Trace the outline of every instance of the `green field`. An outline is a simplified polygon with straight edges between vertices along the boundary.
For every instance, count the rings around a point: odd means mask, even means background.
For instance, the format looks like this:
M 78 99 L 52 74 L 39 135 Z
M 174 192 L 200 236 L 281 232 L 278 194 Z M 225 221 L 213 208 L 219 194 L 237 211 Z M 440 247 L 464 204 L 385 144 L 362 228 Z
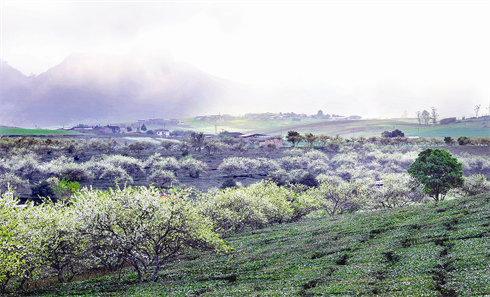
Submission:
M 470 120 L 444 125 L 432 125 L 426 126 L 418 124 L 416 119 L 401 119 L 367 120 L 337 121 L 314 119 L 304 119 L 300 122 L 284 121 L 252 121 L 243 119 L 218 122 L 195 121 L 194 119 L 185 119 L 188 129 L 190 129 L 212 134 L 225 130 L 231 132 L 254 133 L 262 133 L 270 135 L 280 135 L 282 130 L 282 135 L 286 135 L 289 130 L 293 130 L 302 133 L 324 134 L 331 136 L 339 135 L 345 138 L 364 136 L 365 137 L 376 136 L 380 136 L 383 131 L 391 131 L 395 129 L 399 129 L 409 136 L 438 137 L 450 136 L 456 138 L 461 136 L 474 137 L 490 137 L 490 120 Z
M 0 127 L 0 135 L 18 135 L 27 136 L 48 135 L 80 135 L 80 133 L 79 132 L 71 131 L 51 130 L 45 129 L 29 129 L 10 127 Z
M 277 225 L 263 229 L 251 230 L 225 239 L 237 250 L 232 254 L 220 254 L 197 252 L 174 259 L 163 268 L 156 283 L 137 283 L 135 274 L 128 270 L 120 274 L 99 276 L 63 285 L 55 284 L 24 293 L 18 292 L 15 296 L 223 296 L 481 296 L 490 295 L 490 195 L 483 195 L 458 200 L 444 201 L 435 206 L 431 204 L 400 208 L 387 211 L 368 212 L 331 217 L 309 218 L 296 223 Z

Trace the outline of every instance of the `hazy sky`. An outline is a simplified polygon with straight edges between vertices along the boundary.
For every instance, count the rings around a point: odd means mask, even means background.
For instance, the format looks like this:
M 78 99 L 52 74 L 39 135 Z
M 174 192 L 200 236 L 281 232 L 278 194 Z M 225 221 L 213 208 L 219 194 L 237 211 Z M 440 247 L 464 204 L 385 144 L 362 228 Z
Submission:
M 436 105 L 451 99 L 453 108 L 466 108 L 468 116 L 477 103 L 487 108 L 490 98 L 490 1 L 345 1 L 287 2 L 283 1 L 257 2 L 219 2 L 197 1 L 193 2 L 57 1 L 1 1 L 1 58 L 26 75 L 41 73 L 64 60 L 72 52 L 98 52 L 124 54 L 135 48 L 168 49 L 178 61 L 185 61 L 211 74 L 239 82 L 274 87 L 289 85 L 327 85 L 345 95 L 355 96 L 362 101 L 379 100 L 385 94 L 398 94 L 400 100 L 413 100 L 419 103 L 432 97 Z M 430 109 L 429 105 L 417 109 Z

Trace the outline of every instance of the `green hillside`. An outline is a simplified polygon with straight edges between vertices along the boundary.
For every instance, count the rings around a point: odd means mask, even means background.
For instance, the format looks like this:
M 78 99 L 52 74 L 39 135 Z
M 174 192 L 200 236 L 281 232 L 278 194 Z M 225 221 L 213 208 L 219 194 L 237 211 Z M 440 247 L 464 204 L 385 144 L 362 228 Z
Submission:
M 441 202 L 437 205 L 424 205 L 401 208 L 385 211 L 359 213 L 326 218 L 311 218 L 296 223 L 286 224 L 246 232 L 226 239 L 237 250 L 233 255 L 205 253 L 189 254 L 174 260 L 163 269 L 157 282 L 137 284 L 135 275 L 128 270 L 122 274 L 97 277 L 64 285 L 53 285 L 29 292 L 25 296 L 233 296 L 481 296 L 490 294 L 490 195 Z
M 490 120 L 468 120 L 446 125 L 428 125 L 430 126 L 419 125 L 416 119 L 400 119 L 366 120 L 336 121 L 317 119 L 303 119 L 299 122 L 287 121 L 255 121 L 243 119 L 239 119 L 220 122 L 201 121 L 197 121 L 193 119 L 186 119 L 187 128 L 195 130 L 210 133 L 220 132 L 224 130 L 236 132 L 249 133 L 263 133 L 271 135 L 281 134 L 285 135 L 289 130 L 294 130 L 303 133 L 323 134 L 332 136 L 339 135 L 343 137 L 362 136 L 366 137 L 375 136 L 381 136 L 382 131 L 399 129 L 409 136 L 438 137 L 450 136 L 456 138 L 461 136 L 474 137 L 490 137 Z
M 46 135 L 79 135 L 80 133 L 73 131 L 52 130 L 44 129 L 28 129 L 12 127 L 0 127 L 0 135 L 6 135 L 4 136 L 13 135 L 29 136 Z

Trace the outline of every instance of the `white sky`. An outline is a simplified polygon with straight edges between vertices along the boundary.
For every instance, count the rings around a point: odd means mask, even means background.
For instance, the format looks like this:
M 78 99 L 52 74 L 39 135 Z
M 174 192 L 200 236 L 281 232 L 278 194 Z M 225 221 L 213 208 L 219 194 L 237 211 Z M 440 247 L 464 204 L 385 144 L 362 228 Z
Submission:
M 488 107 L 490 88 L 490 1 L 340 1 L 292 2 L 277 1 L 265 2 L 168 2 L 32 1 L 2 1 L 2 23 L 1 58 L 25 74 L 38 74 L 61 62 L 72 52 L 98 52 L 123 54 L 137 47 L 169 50 L 177 60 L 187 62 L 211 74 L 239 82 L 271 87 L 287 84 L 326 84 L 345 94 L 356 94 L 360 100 L 376 100 L 373 94 L 384 88 L 395 88 L 406 98 L 438 98 L 442 100 L 464 100 L 447 93 L 471 93 L 468 114 L 477 103 Z

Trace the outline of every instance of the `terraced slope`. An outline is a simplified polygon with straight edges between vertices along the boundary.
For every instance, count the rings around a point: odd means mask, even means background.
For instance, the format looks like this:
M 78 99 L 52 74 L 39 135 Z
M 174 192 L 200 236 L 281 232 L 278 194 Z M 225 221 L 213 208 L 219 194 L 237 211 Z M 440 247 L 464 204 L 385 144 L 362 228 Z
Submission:
M 202 253 L 188 254 L 174 260 L 162 271 L 159 280 L 153 284 L 138 284 L 130 270 L 123 273 L 120 280 L 117 274 L 76 282 L 64 286 L 54 285 L 25 294 L 31 296 L 73 296 L 77 295 L 106 296 L 333 296 L 481 296 L 490 294 L 490 194 L 457 200 L 444 201 L 436 205 L 421 205 L 390 210 L 346 215 L 329 218 L 313 218 L 290 224 L 278 225 L 258 230 L 251 230 L 226 239 L 237 251 L 232 255 Z

